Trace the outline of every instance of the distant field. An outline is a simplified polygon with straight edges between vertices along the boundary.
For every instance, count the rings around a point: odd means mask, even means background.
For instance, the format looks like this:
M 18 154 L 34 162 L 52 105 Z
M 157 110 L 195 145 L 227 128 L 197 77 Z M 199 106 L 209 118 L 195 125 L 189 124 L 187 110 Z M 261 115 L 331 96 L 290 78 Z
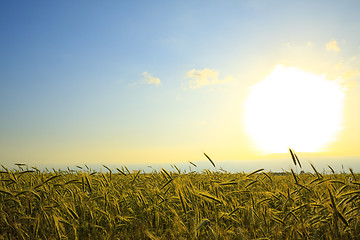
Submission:
M 260 169 L 250 174 L 238 173 L 215 172 L 207 170 L 202 173 L 160 170 L 149 173 L 138 171 L 129 172 L 126 168 L 118 169 L 108 169 L 106 173 L 93 171 L 87 168 L 74 170 L 46 172 L 20 165 L 17 170 L 9 170 L 4 167 L 0 174 L 0 239 L 357 239 L 360 235 L 360 175 L 355 173 L 348 174 L 344 173 L 323 175 L 314 168 L 313 173 L 299 174 L 292 172 L 284 174 L 265 173 Z

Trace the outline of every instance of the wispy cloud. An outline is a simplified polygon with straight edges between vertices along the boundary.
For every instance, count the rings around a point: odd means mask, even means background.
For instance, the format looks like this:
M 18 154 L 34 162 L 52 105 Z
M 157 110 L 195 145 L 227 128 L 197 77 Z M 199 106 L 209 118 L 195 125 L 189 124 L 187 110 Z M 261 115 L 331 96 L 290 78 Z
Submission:
M 290 49 L 292 45 L 290 42 L 286 42 L 285 44 L 284 42 L 284 46 L 288 49 Z
M 342 76 L 345 79 L 350 79 L 354 78 L 354 77 L 359 75 L 359 70 L 355 69 L 350 69 L 346 71 L 345 71 Z
M 193 69 L 189 71 L 188 71 L 186 76 L 189 80 L 188 85 L 190 89 L 194 89 L 199 88 L 210 85 L 225 84 L 232 80 L 232 79 L 231 75 L 221 80 L 219 78 L 219 72 L 208 68 L 204 68 L 203 70 L 199 70 Z
M 340 75 L 343 79 L 348 80 L 358 76 L 360 72 L 358 67 L 360 63 L 359 59 L 356 56 L 352 56 L 352 57 L 345 61 L 342 61 L 335 65 L 334 68 Z
M 147 72 L 144 72 L 142 73 L 143 79 L 147 84 L 156 85 L 160 85 L 161 83 L 160 79 L 152 76 L 152 75 Z
M 333 40 L 329 42 L 326 44 L 326 50 L 329 51 L 333 51 L 337 52 L 341 50 L 340 49 L 337 44 L 338 44 L 336 40 Z

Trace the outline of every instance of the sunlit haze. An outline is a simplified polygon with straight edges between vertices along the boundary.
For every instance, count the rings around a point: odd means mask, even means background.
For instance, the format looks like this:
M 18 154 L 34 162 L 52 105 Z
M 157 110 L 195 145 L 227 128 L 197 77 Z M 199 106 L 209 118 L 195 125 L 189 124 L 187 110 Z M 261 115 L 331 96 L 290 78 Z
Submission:
M 260 148 L 269 153 L 286 153 L 290 147 L 302 152 L 312 152 L 321 151 L 326 144 L 336 139 L 336 134 L 342 129 L 343 107 L 345 92 L 339 82 L 326 80 L 325 76 L 319 76 L 305 72 L 293 67 L 286 67 L 278 65 L 268 77 L 259 83 L 251 87 L 249 95 L 245 103 L 245 126 L 248 133 Z
M 189 161 L 205 168 L 213 168 L 203 153 L 211 157 L 217 166 L 232 171 L 250 171 L 261 167 L 275 171 L 290 168 L 291 160 L 288 149 L 292 147 L 310 171 L 309 161 L 319 168 L 333 162 L 335 170 L 343 165 L 360 171 L 360 90 L 359 86 L 360 46 L 360 1 L 325 1 L 245 0 L 241 1 L 24 1 L 3 1 L 0 12 L 0 163 L 11 168 L 16 163 L 45 167 L 62 167 L 87 164 L 93 166 L 134 166 L 143 169 L 176 165 L 189 170 Z

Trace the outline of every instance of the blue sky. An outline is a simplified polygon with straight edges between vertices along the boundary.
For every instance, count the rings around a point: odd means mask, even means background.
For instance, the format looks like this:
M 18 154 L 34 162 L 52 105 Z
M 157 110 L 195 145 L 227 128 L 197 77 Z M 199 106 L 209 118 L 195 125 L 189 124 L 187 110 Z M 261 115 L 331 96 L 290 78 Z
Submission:
M 193 161 L 202 158 L 202 152 L 209 152 L 219 160 L 235 160 L 260 158 L 244 131 L 242 124 L 242 110 L 249 88 L 267 76 L 277 64 L 297 67 L 318 74 L 327 74 L 331 80 L 341 76 L 352 86 L 345 115 L 349 115 L 343 139 L 334 147 L 336 156 L 343 154 L 339 149 L 343 146 L 349 146 L 347 155 L 360 156 L 355 143 L 360 132 L 355 123 L 360 119 L 360 113 L 355 107 L 359 100 L 358 74 L 360 43 L 358 1 L 260 1 L 253 1 L 84 1 L 33 2 L 21 1 L 3 2 L 0 12 L 0 112 L 0 158 L 3 163 L 27 162 L 33 164 L 61 162 L 65 164 L 78 163 L 139 163 Z M 332 41 L 336 41 L 334 48 L 325 48 Z

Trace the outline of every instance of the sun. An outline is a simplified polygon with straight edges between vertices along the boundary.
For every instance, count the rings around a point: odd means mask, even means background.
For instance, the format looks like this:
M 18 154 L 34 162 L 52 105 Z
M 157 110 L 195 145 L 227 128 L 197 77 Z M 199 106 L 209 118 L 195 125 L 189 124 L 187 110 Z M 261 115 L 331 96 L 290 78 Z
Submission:
M 339 81 L 329 81 L 325 77 L 302 71 L 295 67 L 285 67 L 281 65 L 277 65 L 269 76 L 259 83 L 251 87 L 249 94 L 245 103 L 244 122 L 246 131 L 257 147 L 266 153 L 280 153 L 287 152 L 290 147 L 299 152 L 313 152 L 322 151 L 326 145 L 336 139 L 336 136 L 342 128 L 342 123 L 343 109 L 345 93 Z

